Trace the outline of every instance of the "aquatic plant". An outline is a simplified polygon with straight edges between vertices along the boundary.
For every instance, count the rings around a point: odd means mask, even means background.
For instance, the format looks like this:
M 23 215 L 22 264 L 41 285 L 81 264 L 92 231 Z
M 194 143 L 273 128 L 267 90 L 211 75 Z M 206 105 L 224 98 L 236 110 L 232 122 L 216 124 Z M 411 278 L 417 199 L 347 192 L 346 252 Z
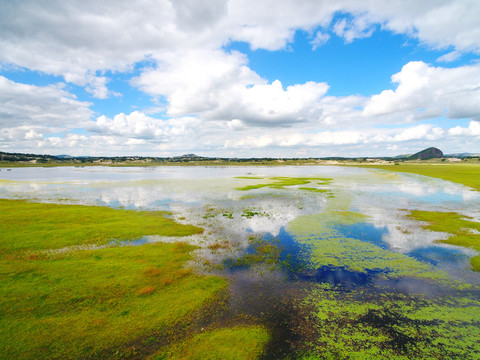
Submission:
M 308 349 L 304 350 L 305 356 L 301 359 L 369 359 L 373 358 L 392 359 L 405 359 L 418 358 L 427 359 L 474 358 L 480 351 L 480 320 L 480 302 L 467 293 L 459 293 L 454 297 L 447 295 L 430 299 L 421 295 L 384 292 L 366 291 L 362 289 L 345 292 L 334 292 L 327 284 L 314 285 L 301 304 L 309 321 L 297 329 L 305 338 Z
M 408 216 L 413 219 L 426 222 L 427 224 L 423 226 L 426 229 L 439 232 L 444 232 L 451 235 L 446 239 L 438 239 L 437 242 L 471 248 L 480 251 L 480 222 L 472 221 L 469 217 L 453 212 L 441 212 L 413 210 Z M 470 260 L 473 270 L 480 271 L 480 255 L 471 258 Z
M 268 178 L 274 182 L 269 183 L 250 185 L 243 187 L 237 188 L 237 190 L 244 191 L 263 188 L 267 187 L 274 189 L 285 189 L 285 187 L 295 186 L 302 185 L 306 185 L 315 182 L 320 185 L 325 185 L 329 184 L 333 181 L 331 178 L 311 177 L 273 177 Z

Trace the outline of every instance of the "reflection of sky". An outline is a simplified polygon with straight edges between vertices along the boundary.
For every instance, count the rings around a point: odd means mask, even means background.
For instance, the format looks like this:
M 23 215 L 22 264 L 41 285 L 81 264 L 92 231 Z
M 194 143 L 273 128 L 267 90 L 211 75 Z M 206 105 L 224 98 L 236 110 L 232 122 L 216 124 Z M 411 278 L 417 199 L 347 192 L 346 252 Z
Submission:
M 480 193 L 458 184 L 411 174 L 390 174 L 358 168 L 316 166 L 260 167 L 172 167 L 149 168 L 78 167 L 40 168 L 16 168 L 9 172 L 0 172 L 0 197 L 33 199 L 40 201 L 108 206 L 113 208 L 168 210 L 190 222 L 207 228 L 212 235 L 245 244 L 248 232 L 269 233 L 276 237 L 286 225 L 299 215 L 318 213 L 324 210 L 327 203 L 325 195 L 291 189 L 279 190 L 266 188 L 240 192 L 234 188 L 268 181 L 262 180 L 234 179 L 237 176 L 278 176 L 329 177 L 334 179 L 333 184 L 321 188 L 330 188 L 335 195 L 346 193 L 350 195 L 351 201 L 349 208 L 369 216 L 368 223 L 354 227 L 339 229 L 347 235 L 352 232 L 365 235 L 365 240 L 404 253 L 411 253 L 416 249 L 430 247 L 438 238 L 445 238 L 446 234 L 433 233 L 422 229 L 419 223 L 404 217 L 409 209 L 452 211 L 463 213 L 480 221 Z M 249 218 L 241 215 L 246 209 L 260 214 Z M 214 208 L 213 217 L 205 219 L 206 207 Z M 233 218 L 222 216 L 224 212 L 231 213 Z

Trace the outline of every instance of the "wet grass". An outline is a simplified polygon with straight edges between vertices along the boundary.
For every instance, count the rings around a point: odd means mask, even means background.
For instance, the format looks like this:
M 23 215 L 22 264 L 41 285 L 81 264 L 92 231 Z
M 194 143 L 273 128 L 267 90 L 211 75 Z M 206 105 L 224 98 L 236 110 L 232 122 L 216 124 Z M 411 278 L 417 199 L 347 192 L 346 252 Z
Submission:
M 0 256 L 7 254 L 29 252 L 45 249 L 57 249 L 74 245 L 105 244 L 113 240 L 117 241 L 136 239 L 146 235 L 183 236 L 201 233 L 202 229 L 194 226 L 178 224 L 174 220 L 167 218 L 168 212 L 152 211 L 121 210 L 104 207 L 34 203 L 16 200 L 0 200 L 0 219 L 2 239 L 0 243 Z
M 319 185 L 326 185 L 332 182 L 332 178 L 310 177 L 273 177 L 269 178 L 273 182 L 260 184 L 250 185 L 243 187 L 237 188 L 237 190 L 244 191 L 263 188 L 280 189 L 285 189 L 285 187 L 304 185 L 315 183 Z
M 468 217 L 452 212 L 438 212 L 414 210 L 408 216 L 414 219 L 428 223 L 423 228 L 434 231 L 447 233 L 451 235 L 446 239 L 440 239 L 436 242 L 471 248 L 480 251 L 480 222 L 471 221 Z M 473 270 L 480 271 L 480 255 L 471 258 L 470 260 Z
M 156 350 L 149 345 L 148 338 L 159 344 L 181 340 L 179 329 L 184 328 L 212 305 L 217 311 L 219 299 L 224 298 L 227 285 L 222 278 L 197 275 L 185 266 L 191 258 L 192 246 L 181 243 L 161 243 L 138 246 L 109 247 L 100 249 L 45 253 L 37 250 L 86 243 L 95 243 L 109 239 L 147 234 L 172 235 L 185 235 L 199 232 L 198 228 L 180 225 L 167 218 L 163 220 L 159 213 L 136 212 L 65 205 L 38 204 L 1 200 L 2 208 L 0 226 L 2 253 L 0 261 L 0 357 L 6 359 L 48 359 L 127 358 L 144 357 Z M 24 251 L 25 256 L 14 256 L 11 249 Z M 107 214 L 115 218 L 114 223 L 108 223 Z M 114 229 L 113 224 L 121 226 L 120 231 Z M 70 223 L 73 230 L 66 229 Z M 15 234 L 15 227 L 21 235 Z
M 450 164 L 428 163 L 424 164 L 412 163 L 403 163 L 399 165 L 382 165 L 366 166 L 371 168 L 387 170 L 391 171 L 411 173 L 433 177 L 465 185 L 480 191 L 480 164 L 469 163 L 467 164 Z
M 264 351 L 265 346 L 270 339 L 269 333 L 265 328 L 258 326 L 238 326 L 234 327 L 217 329 L 198 334 L 186 341 L 175 344 L 167 349 L 156 354 L 149 359 L 154 360 L 181 359 L 190 360 L 202 360 L 206 359 L 219 360 L 251 360 L 258 359 Z

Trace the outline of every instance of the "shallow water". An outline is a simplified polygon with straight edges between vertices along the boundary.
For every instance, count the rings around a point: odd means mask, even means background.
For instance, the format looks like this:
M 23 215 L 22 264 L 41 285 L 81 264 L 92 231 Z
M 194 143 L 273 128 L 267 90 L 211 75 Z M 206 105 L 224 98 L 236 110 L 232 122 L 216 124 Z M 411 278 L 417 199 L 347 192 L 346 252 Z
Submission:
M 230 318 L 253 316 L 273 329 L 275 343 L 283 345 L 276 350 L 271 346 L 271 356 L 280 357 L 329 345 L 328 340 L 323 340 L 320 328 L 328 328 L 321 311 L 328 301 L 332 318 L 341 313 L 341 304 L 368 309 L 360 314 L 352 310 L 350 322 L 371 326 L 379 306 L 390 315 L 394 306 L 383 298 L 407 296 L 410 304 L 428 300 L 436 303 L 411 306 L 427 311 L 434 306 L 441 307 L 445 313 L 465 302 L 480 310 L 480 299 L 478 295 L 479 274 L 470 270 L 468 260 L 475 252 L 468 249 L 434 243 L 448 235 L 424 230 L 420 223 L 405 216 L 413 209 L 459 212 L 480 222 L 480 193 L 458 184 L 411 174 L 400 174 L 356 168 L 294 166 L 290 167 L 178 167 L 132 168 L 94 167 L 22 168 L 0 172 L 0 198 L 27 199 L 34 201 L 107 206 L 117 208 L 152 210 L 170 210 L 177 221 L 202 226 L 205 234 L 182 239 L 199 246 L 193 266 L 199 271 L 227 277 L 231 284 Z M 282 188 L 266 187 L 244 191 L 237 189 L 250 185 L 270 183 L 273 176 L 331 178 L 329 185 L 313 179 L 308 185 L 286 186 Z M 118 245 L 140 245 L 147 242 L 178 240 L 151 236 Z M 410 326 L 409 315 L 397 309 L 395 313 L 405 326 Z M 384 336 L 390 336 L 391 329 L 380 321 L 377 325 Z M 301 190 L 302 186 L 326 190 L 326 193 Z M 390 347 L 393 354 L 401 354 L 403 348 Z M 312 333 L 305 330 L 313 326 L 318 329 Z M 238 177 L 260 177 L 264 179 L 247 179 Z M 461 330 L 448 328 L 448 333 Z

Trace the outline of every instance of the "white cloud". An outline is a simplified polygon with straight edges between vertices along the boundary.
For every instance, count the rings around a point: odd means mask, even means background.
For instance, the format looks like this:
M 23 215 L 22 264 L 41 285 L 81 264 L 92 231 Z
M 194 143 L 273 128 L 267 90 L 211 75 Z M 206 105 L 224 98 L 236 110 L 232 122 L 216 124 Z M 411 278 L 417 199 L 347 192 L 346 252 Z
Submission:
M 90 123 L 87 129 L 95 133 L 110 136 L 118 136 L 128 138 L 131 144 L 136 144 L 135 139 L 150 140 L 154 142 L 171 142 L 175 139 L 180 138 L 193 138 L 199 133 L 200 125 L 200 121 L 195 118 L 188 117 L 163 120 L 150 117 L 141 112 L 135 111 L 128 115 L 121 113 L 110 119 L 105 116 L 101 116 L 94 122 Z
M 344 38 L 346 43 L 350 43 L 357 39 L 361 38 L 370 37 L 375 29 L 374 28 L 371 23 L 366 16 L 356 16 L 353 20 L 349 20 L 345 18 L 337 21 L 333 26 L 333 32 L 338 36 Z
M 73 127 L 82 126 L 91 117 L 92 111 L 88 108 L 92 103 L 78 101 L 73 94 L 64 90 L 64 84 L 58 84 L 46 86 L 38 86 L 19 83 L 10 80 L 0 75 L 0 128 L 17 127 L 26 125 L 30 126 Z
M 312 49 L 315 50 L 326 44 L 330 38 L 330 35 L 321 31 L 317 31 L 314 38 L 310 43 L 312 45 Z
M 480 64 L 449 69 L 450 68 L 432 67 L 420 61 L 407 63 L 399 73 L 392 75 L 392 82 L 399 84 L 395 90 L 386 90 L 377 95 L 374 95 L 366 105 L 363 112 L 365 116 L 389 116 L 393 115 L 402 116 L 408 121 L 412 121 L 438 117 L 444 115 L 452 119 L 471 118 L 477 120 L 480 116 Z
M 476 121 L 470 121 L 468 128 L 463 128 L 459 126 L 452 128 L 448 131 L 449 134 L 453 136 L 467 136 L 480 137 L 480 122 Z
M 132 83 L 153 96 L 165 96 L 168 101 L 167 113 L 171 116 L 197 115 L 206 120 L 240 121 L 244 124 L 268 126 L 273 125 L 283 125 L 310 120 L 320 120 L 322 110 L 319 106 L 319 101 L 328 90 L 328 85 L 324 83 L 309 82 L 284 88 L 279 80 L 269 83 L 247 67 L 247 58 L 238 52 L 226 53 L 222 51 L 186 51 L 188 52 L 167 54 L 162 57 L 157 68 L 144 71 L 138 78 L 134 79 Z
M 170 152 L 200 149 L 209 152 L 237 149 L 251 154 L 256 149 L 308 149 L 342 149 L 352 146 L 383 146 L 400 151 L 405 143 L 447 140 L 452 144 L 461 136 L 477 136 L 480 117 L 480 64 L 449 69 L 411 61 L 391 78 L 396 87 L 368 98 L 363 96 L 329 97 L 327 83 L 312 81 L 285 87 L 279 80 L 267 81 L 252 70 L 245 54 L 222 50 L 232 41 L 246 41 L 252 49 L 284 50 L 299 29 L 310 33 L 312 48 L 320 48 L 334 33 L 348 43 L 369 36 L 379 28 L 416 38 L 426 46 L 450 51 L 436 61 L 453 61 L 466 52 L 480 53 L 480 3 L 475 0 L 408 0 L 396 2 L 344 0 L 333 1 L 249 0 L 139 0 L 134 3 L 126 0 L 83 0 L 38 2 L 33 0 L 0 3 L 0 66 L 25 68 L 63 77 L 67 83 L 79 85 L 96 98 L 104 99 L 114 94 L 108 87 L 111 74 L 122 72 L 134 74 L 134 67 L 143 69 L 130 83 L 155 99 L 160 109 L 151 112 L 165 111 L 166 120 L 157 119 L 139 111 L 108 118 L 102 115 L 92 122 L 91 103 L 80 101 L 62 85 L 38 86 L 22 84 L 0 77 L 0 147 L 17 140 L 18 148 L 57 149 L 67 152 L 73 145 L 78 152 L 105 154 L 106 147 L 111 152 Z M 379 123 L 402 124 L 433 119 L 442 116 L 452 119 L 471 119 L 470 127 L 445 129 L 427 124 L 385 130 L 371 128 Z M 92 134 L 67 133 L 70 129 L 85 126 Z M 64 132 L 68 135 L 51 135 Z
M 436 59 L 437 62 L 452 62 L 458 60 L 462 55 L 462 53 L 458 51 L 452 51 L 450 52 L 445 54 Z
M 437 48 L 453 47 L 460 52 L 470 51 L 479 52 L 480 24 L 480 3 L 475 0 L 425 0 L 420 3 L 416 0 L 389 2 L 378 0 L 367 1 L 343 0 L 333 2 L 278 0 L 258 1 L 251 0 L 209 1 L 175 0 L 140 0 L 133 3 L 127 0 L 83 0 L 38 2 L 34 0 L 26 0 L 14 2 L 1 2 L 0 7 L 0 25 L 2 29 L 0 62 L 64 77 L 66 81 L 85 87 L 96 97 L 103 98 L 107 96 L 105 71 L 129 71 L 137 62 L 182 48 L 215 50 L 232 40 L 247 41 L 253 49 L 277 50 L 284 48 L 292 40 L 296 30 L 314 31 L 320 25 L 326 32 L 318 33 L 312 44 L 316 48 L 327 39 L 326 29 L 333 25 L 333 31 L 350 42 L 357 38 L 370 36 L 377 24 L 386 29 L 418 38 L 421 42 Z M 331 25 L 332 18 L 338 11 L 349 16 Z

